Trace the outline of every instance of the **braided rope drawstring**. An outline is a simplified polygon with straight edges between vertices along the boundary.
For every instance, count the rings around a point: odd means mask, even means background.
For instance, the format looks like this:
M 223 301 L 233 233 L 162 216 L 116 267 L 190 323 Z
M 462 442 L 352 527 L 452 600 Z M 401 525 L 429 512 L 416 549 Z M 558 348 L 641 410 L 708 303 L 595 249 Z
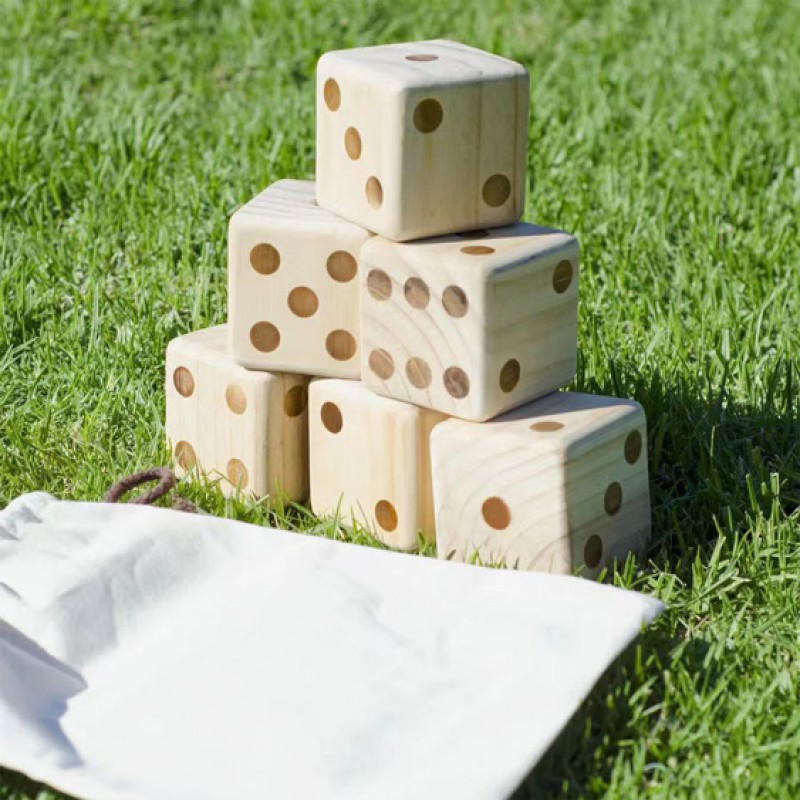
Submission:
M 150 505 L 168 494 L 175 487 L 177 480 L 173 471 L 165 467 L 156 467 L 132 474 L 117 481 L 108 490 L 105 497 L 105 502 L 112 503 L 117 503 L 121 501 L 122 497 L 135 488 L 147 483 L 158 481 L 156 486 L 128 501 L 131 504 Z M 175 495 L 172 499 L 172 508 L 189 513 L 197 513 L 198 510 L 195 505 L 185 498 Z

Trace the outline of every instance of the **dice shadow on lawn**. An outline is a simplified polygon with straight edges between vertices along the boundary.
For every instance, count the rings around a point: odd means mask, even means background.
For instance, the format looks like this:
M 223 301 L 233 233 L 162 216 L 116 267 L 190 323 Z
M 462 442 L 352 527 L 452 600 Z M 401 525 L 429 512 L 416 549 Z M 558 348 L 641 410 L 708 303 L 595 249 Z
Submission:
M 720 520 L 722 532 L 749 529 L 755 516 L 769 517 L 776 504 L 786 516 L 800 508 L 800 422 L 790 366 L 778 364 L 764 383 L 772 388 L 761 405 L 735 404 L 723 389 L 709 386 L 694 388 L 680 381 L 664 381 L 658 373 L 644 377 L 634 365 L 612 363 L 608 382 L 578 381 L 578 390 L 634 398 L 644 406 L 648 421 L 648 446 L 653 534 L 648 550 L 637 565 L 641 573 L 664 572 L 676 575 L 687 585 L 691 585 L 694 562 L 709 563 L 720 533 L 715 520 Z M 551 747 L 513 795 L 514 799 L 601 794 L 610 779 L 616 754 L 603 744 L 640 738 L 641 725 L 635 722 L 642 709 L 658 706 L 665 697 L 665 676 L 678 661 L 706 687 L 714 686 L 721 666 L 705 641 L 681 637 L 680 620 L 668 610 L 609 667 Z M 655 775 L 665 764 L 646 765 L 645 774 Z M 646 701 L 633 699 L 639 689 L 647 693 Z M 770 479 L 773 474 L 780 475 L 779 485 Z

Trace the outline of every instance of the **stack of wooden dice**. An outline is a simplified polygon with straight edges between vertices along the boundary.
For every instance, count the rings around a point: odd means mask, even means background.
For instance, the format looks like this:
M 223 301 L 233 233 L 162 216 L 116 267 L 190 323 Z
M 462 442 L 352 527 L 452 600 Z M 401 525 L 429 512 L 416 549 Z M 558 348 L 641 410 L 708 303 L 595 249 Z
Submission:
M 521 222 L 526 189 L 529 76 L 518 63 L 446 40 L 333 51 L 320 58 L 317 73 L 317 183 L 287 179 L 274 184 L 233 214 L 229 231 L 229 324 L 173 340 L 167 351 L 167 433 L 179 468 L 218 475 L 223 489 L 309 501 L 315 513 L 358 520 L 391 548 L 414 549 L 422 536 L 436 541 L 440 557 L 564 573 L 578 569 L 587 577 L 642 546 L 650 531 L 645 421 L 641 406 L 631 401 L 559 391 L 576 371 L 579 249 L 574 236 Z

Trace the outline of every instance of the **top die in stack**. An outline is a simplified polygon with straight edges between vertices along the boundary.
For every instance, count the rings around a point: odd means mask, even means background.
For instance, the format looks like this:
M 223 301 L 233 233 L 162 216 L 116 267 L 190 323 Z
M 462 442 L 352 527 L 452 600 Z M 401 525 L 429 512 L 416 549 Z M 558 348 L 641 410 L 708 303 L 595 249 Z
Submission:
M 511 224 L 519 219 L 524 207 L 529 91 L 529 74 L 520 64 L 455 42 L 437 41 L 377 46 L 327 53 L 320 59 L 317 74 L 317 198 L 319 205 L 388 239 L 401 241 Z

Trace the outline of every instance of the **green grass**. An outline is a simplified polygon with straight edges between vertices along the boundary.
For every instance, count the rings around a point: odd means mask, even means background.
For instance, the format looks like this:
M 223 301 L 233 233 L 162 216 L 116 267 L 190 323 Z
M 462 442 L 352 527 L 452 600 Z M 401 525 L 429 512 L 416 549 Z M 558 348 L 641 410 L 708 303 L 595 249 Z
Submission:
M 248 3 L 0 0 L 0 461 L 0 506 L 24 490 L 45 489 L 61 497 L 99 499 L 113 478 L 164 460 L 162 374 L 165 343 L 180 333 L 225 320 L 226 221 L 237 206 L 276 178 L 313 176 L 313 74 L 316 57 L 327 49 L 444 35 L 504 54 L 529 66 L 533 87 L 528 218 L 576 232 L 583 246 L 579 389 L 636 397 L 647 408 L 655 536 L 646 557 L 619 570 L 612 582 L 660 596 L 670 609 L 609 672 L 531 778 L 519 796 L 788 797 L 800 795 L 800 439 L 798 388 L 800 357 L 800 163 L 800 7 L 791 0 L 608 0 L 481 0 Z M 224 501 L 211 489 L 185 486 L 182 491 L 211 512 L 266 523 L 264 507 Z M 342 527 L 292 510 L 282 515 L 292 524 L 330 536 L 349 536 Z M 3 772 L 0 798 L 36 797 L 40 787 Z

